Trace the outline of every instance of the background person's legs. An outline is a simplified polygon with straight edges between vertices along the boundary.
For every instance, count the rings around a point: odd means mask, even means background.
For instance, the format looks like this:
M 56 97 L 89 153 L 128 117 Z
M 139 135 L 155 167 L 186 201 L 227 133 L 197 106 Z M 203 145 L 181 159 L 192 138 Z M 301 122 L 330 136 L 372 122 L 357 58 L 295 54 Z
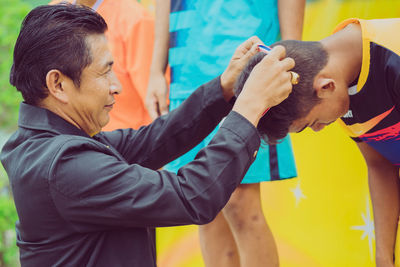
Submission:
M 239 266 L 244 267 L 258 267 L 279 266 L 279 261 L 277 249 L 273 236 L 266 222 L 262 209 L 260 195 L 260 183 L 254 184 L 242 184 L 235 190 L 228 203 L 220 214 L 216 217 L 214 221 L 206 225 L 200 226 L 200 243 L 204 261 L 206 267 L 235 267 Z
M 242 184 L 235 190 L 228 203 L 223 210 L 226 219 L 230 226 L 238 248 L 241 265 L 243 267 L 256 267 L 279 266 L 279 260 L 278 253 L 274 238 L 265 219 L 262 209 L 260 194 L 260 183 L 254 184 Z
M 211 223 L 204 225 L 199 226 L 199 233 L 200 245 L 204 263 L 206 267 L 240 267 L 239 257 L 235 241 L 229 226 L 222 212 L 220 212 L 217 216 Z

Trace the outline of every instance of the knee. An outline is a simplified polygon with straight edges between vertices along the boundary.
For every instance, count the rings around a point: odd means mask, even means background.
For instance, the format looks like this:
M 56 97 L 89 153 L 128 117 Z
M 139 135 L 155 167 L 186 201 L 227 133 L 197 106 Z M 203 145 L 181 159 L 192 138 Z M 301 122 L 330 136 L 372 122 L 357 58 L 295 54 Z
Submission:
M 261 209 L 256 209 L 252 210 L 244 205 L 238 204 L 228 204 L 224 209 L 224 214 L 229 222 L 231 226 L 238 229 L 251 228 L 258 224 L 265 222 L 265 218 L 263 213 Z
M 258 197 L 253 195 L 251 196 L 244 196 L 242 193 L 244 192 L 234 192 L 239 194 L 237 194 L 231 198 L 223 210 L 224 215 L 229 223 L 229 225 L 237 231 L 247 231 L 252 229 L 256 229 L 258 225 L 262 225 L 266 223 L 264 215 L 262 210 L 261 203 Z
M 240 211 L 244 208 L 239 201 L 234 200 L 231 198 L 224 208 L 223 213 L 231 226 L 235 227 L 235 226 L 231 224 L 234 222 L 237 228 L 242 228 L 245 221 L 244 214 Z

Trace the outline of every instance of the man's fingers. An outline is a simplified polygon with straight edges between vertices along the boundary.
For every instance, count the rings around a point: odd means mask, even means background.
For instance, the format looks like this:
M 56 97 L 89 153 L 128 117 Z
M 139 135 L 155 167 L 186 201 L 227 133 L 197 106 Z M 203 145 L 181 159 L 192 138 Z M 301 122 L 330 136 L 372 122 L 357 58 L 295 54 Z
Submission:
M 261 40 L 256 36 L 253 36 L 244 42 L 240 45 L 238 47 L 235 52 L 233 57 L 236 58 L 242 58 L 243 55 L 247 55 L 248 52 L 250 52 L 254 53 L 254 46 L 256 46 L 258 44 L 263 44 Z
M 264 44 L 257 36 L 253 36 L 248 39 L 249 45 L 249 49 L 253 47 L 254 45 L 258 45 L 260 44 L 264 45 Z
M 284 59 L 286 55 L 286 51 L 284 47 L 280 45 L 276 45 L 278 46 L 273 47 L 269 53 L 268 52 L 269 57 L 273 57 L 278 59 L 280 60 Z
M 258 45 L 261 43 L 255 43 L 248 52 L 251 56 L 253 56 L 259 52 L 259 50 Z
M 244 55 L 239 59 L 243 62 L 244 61 L 246 65 L 247 63 L 251 57 L 252 57 L 258 53 L 258 44 L 253 44 L 253 46 L 248 50 L 244 53 Z
M 245 48 L 243 49 L 249 50 L 255 45 L 259 44 L 263 44 L 263 43 L 257 36 L 253 36 L 251 37 L 246 41 L 239 46 L 240 47 Z
M 295 65 L 295 63 L 294 59 L 290 58 L 291 57 L 287 57 L 283 59 L 282 58 L 281 62 L 283 69 L 288 70 L 292 69 Z

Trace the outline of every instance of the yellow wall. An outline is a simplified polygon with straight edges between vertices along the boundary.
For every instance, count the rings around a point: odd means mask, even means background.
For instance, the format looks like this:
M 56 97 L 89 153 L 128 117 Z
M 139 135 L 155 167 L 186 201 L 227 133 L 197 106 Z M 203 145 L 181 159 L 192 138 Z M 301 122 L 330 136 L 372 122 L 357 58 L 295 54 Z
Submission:
M 297 179 L 262 184 L 262 201 L 267 220 L 276 238 L 280 256 L 281 266 L 286 267 L 341 266 L 374 266 L 374 243 L 372 223 L 372 215 L 367 182 L 367 174 L 365 164 L 353 141 L 345 135 L 337 124 L 333 124 L 317 134 L 308 129 L 298 135 L 292 135 L 293 144 L 299 175 Z M 315 0 L 307 3 L 303 40 L 318 40 L 329 35 L 336 24 L 349 17 L 369 18 L 400 17 L 400 1 L 370 0 Z M 192 267 L 203 266 L 200 253 L 196 226 L 158 229 L 158 261 L 160 267 Z

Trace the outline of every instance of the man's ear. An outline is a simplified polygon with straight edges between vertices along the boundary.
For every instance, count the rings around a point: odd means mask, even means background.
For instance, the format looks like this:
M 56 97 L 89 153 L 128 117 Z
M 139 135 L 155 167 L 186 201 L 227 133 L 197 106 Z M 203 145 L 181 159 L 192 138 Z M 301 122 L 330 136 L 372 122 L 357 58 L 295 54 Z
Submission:
M 336 83 L 334 79 L 319 76 L 318 75 L 314 81 L 314 87 L 317 93 L 317 96 L 320 98 L 326 98 L 332 95 L 334 92 L 336 88 Z
M 46 84 L 49 91 L 49 94 L 58 100 L 64 103 L 68 103 L 68 95 L 65 89 L 67 89 L 65 87 L 67 84 L 67 77 L 58 70 L 56 69 L 52 69 L 47 73 L 46 78 Z

